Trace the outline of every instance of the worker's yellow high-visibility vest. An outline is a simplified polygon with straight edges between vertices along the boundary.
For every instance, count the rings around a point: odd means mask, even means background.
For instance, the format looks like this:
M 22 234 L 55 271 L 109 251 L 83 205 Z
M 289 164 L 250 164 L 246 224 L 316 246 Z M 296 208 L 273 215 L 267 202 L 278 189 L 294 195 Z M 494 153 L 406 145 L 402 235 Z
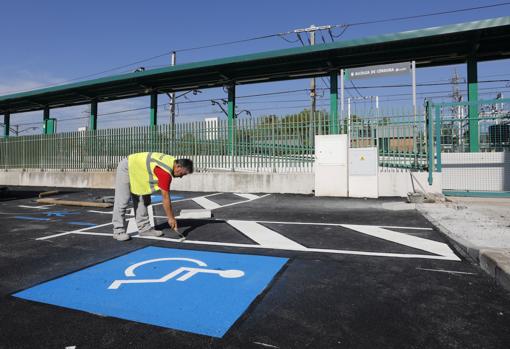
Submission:
M 146 195 L 151 194 L 159 190 L 158 184 L 158 180 L 154 172 L 155 167 L 157 166 L 167 172 L 173 177 L 173 167 L 175 159 L 174 157 L 162 153 L 152 152 L 145 152 L 141 153 L 136 153 L 128 156 L 128 167 L 130 182 L 130 191 L 137 195 Z

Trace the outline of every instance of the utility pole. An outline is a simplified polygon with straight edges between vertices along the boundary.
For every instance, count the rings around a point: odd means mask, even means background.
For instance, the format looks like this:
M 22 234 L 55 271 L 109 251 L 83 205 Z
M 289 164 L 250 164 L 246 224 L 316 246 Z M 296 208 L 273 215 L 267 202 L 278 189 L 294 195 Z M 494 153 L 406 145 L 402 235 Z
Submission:
M 464 107 L 460 106 L 454 106 L 451 108 L 452 113 L 455 117 L 456 121 L 454 121 L 454 125 L 457 125 L 452 128 L 456 129 L 458 146 L 462 148 L 463 147 L 464 129 L 463 121 L 464 117 Z M 455 68 L 452 78 L 449 80 L 452 85 L 452 92 L 451 96 L 453 102 L 462 102 L 462 95 L 458 86 L 463 79 L 459 76 Z
M 312 113 L 312 118 L 315 122 L 316 102 L 316 80 L 314 76 L 311 80 L 310 96 L 312 101 L 311 109 Z M 315 34 L 316 28 L 313 24 L 310 28 L 310 44 L 311 46 L 315 45 Z
M 301 40 L 300 33 L 309 33 L 309 41 L 311 46 L 315 45 L 315 32 L 318 30 L 329 30 L 334 27 L 330 25 L 317 26 L 311 25 L 310 27 L 302 29 L 295 29 L 293 32 L 297 34 L 303 45 L 305 43 Z M 311 108 L 313 114 L 316 110 L 316 79 L 312 77 L 311 81 L 310 94 L 312 104 Z
M 175 92 L 172 92 L 170 95 L 171 102 L 170 115 L 170 122 L 172 127 L 172 131 L 175 127 L 175 117 L 176 97 Z M 176 62 L 176 52 L 174 51 L 172 52 L 171 61 L 171 65 L 174 66 L 175 66 Z
M 309 134 L 310 132 L 311 143 L 314 144 L 315 127 L 316 99 L 316 80 L 314 76 L 311 80 L 310 85 L 311 108 L 310 123 L 311 125 Z M 331 29 L 332 26 L 329 25 L 325 26 L 319 26 L 311 25 L 310 27 L 303 29 L 297 29 L 293 31 L 296 33 L 301 41 L 303 45 L 305 45 L 301 39 L 300 33 L 309 33 L 309 42 L 311 46 L 315 45 L 315 32 L 318 30 Z

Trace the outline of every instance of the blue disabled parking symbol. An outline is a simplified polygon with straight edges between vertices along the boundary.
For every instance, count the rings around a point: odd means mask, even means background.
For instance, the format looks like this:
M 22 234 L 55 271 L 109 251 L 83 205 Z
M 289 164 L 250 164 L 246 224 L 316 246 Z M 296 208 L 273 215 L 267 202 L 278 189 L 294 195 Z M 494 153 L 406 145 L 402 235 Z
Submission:
M 148 247 L 114 259 L 33 287 L 15 294 L 19 298 L 56 305 L 88 312 L 130 320 L 215 337 L 222 337 L 253 301 L 266 287 L 288 259 L 284 258 L 238 254 L 222 253 L 152 247 Z

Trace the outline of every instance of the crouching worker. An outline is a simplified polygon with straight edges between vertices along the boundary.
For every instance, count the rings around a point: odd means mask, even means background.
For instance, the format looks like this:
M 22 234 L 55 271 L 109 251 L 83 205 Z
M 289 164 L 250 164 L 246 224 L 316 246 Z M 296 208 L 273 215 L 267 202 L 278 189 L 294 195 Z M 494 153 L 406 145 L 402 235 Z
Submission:
M 130 236 L 126 232 L 126 221 L 125 216 L 130 197 L 132 199 L 137 227 L 141 236 L 160 236 L 164 233 L 151 227 L 147 208 L 151 203 L 151 194 L 161 189 L 163 207 L 167 217 L 170 228 L 177 231 L 177 223 L 173 211 L 169 194 L 171 181 L 175 177 L 179 178 L 193 172 L 193 162 L 188 159 L 178 159 L 162 153 L 149 152 L 131 154 L 120 162 L 117 168 L 115 188 L 115 198 L 113 212 L 113 238 L 120 241 L 130 240 Z

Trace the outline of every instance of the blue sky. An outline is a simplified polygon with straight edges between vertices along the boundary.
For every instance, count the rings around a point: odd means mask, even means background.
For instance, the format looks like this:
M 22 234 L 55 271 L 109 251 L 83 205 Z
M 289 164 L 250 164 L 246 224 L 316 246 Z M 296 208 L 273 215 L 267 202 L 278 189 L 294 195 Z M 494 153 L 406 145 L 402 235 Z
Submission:
M 90 75 L 175 50 L 287 31 L 312 25 L 343 24 L 453 10 L 497 3 L 499 1 L 440 1 L 412 2 L 400 0 L 391 0 L 380 2 L 361 0 L 352 2 L 332 1 L 259 1 L 255 2 L 227 1 L 203 1 L 187 2 L 165 1 L 31 1 L 20 0 L 2 3 L 1 37 L 0 74 L 0 94 L 31 89 Z M 510 15 L 510 5 L 488 9 L 362 26 L 354 26 L 346 31 L 341 39 L 347 39 Z M 277 37 L 246 43 L 178 53 L 177 62 L 182 63 L 268 50 L 299 46 L 301 43 L 289 43 Z M 272 113 L 281 114 L 297 112 L 309 104 L 307 92 L 277 96 L 241 100 L 239 108 L 251 110 L 254 116 Z M 99 117 L 99 128 L 148 124 L 148 109 Z M 86 124 L 87 106 L 54 110 L 52 116 L 59 118 L 59 131 L 75 130 Z M 180 104 L 178 121 L 201 120 L 205 117 L 221 116 L 219 109 L 208 102 Z M 242 86 L 238 91 L 238 95 L 309 88 L 309 80 Z M 418 70 L 417 82 L 448 81 L 456 68 L 461 78 L 466 76 L 465 65 Z M 382 104 L 390 108 L 410 105 L 405 96 L 394 96 L 409 93 L 408 89 L 361 90 L 365 96 L 378 95 Z M 509 79 L 509 61 L 504 61 L 479 64 L 480 79 Z M 99 114 L 148 106 L 147 97 L 100 104 Z M 11 124 L 20 124 L 21 128 L 38 127 L 23 134 L 40 133 L 41 112 L 12 116 Z M 131 71 L 138 66 L 158 67 L 169 63 L 170 58 L 165 56 L 103 74 L 108 75 Z M 225 96 L 222 89 L 213 89 L 180 101 L 203 100 Z M 434 96 L 448 95 L 451 86 L 418 88 L 419 99 L 431 92 L 437 92 Z M 408 76 L 388 79 L 375 79 L 358 85 L 372 85 L 392 83 L 409 83 Z M 480 88 L 487 88 L 487 97 L 494 97 L 497 91 L 510 91 L 505 83 L 493 84 L 485 83 Z M 160 107 L 160 123 L 168 122 L 168 108 Z M 162 95 L 159 103 L 165 103 L 168 99 Z M 319 80 L 318 87 L 325 87 L 325 83 Z M 323 42 L 319 35 L 316 41 Z

